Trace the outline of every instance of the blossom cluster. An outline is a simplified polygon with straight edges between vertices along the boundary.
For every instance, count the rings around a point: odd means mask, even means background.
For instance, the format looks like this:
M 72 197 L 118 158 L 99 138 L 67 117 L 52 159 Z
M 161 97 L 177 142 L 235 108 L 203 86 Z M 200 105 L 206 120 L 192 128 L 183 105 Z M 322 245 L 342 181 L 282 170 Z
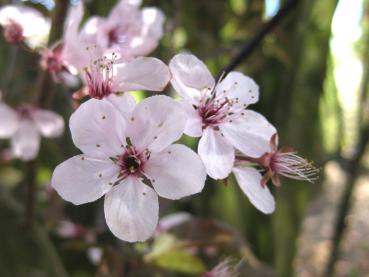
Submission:
M 62 198 L 77 205 L 94 201 L 104 196 L 104 210 L 107 225 L 115 236 L 128 242 L 143 241 L 151 237 L 157 228 L 159 212 L 158 196 L 173 200 L 200 193 L 204 187 L 207 176 L 216 180 L 226 180 L 232 173 L 241 189 L 257 209 L 266 214 L 272 213 L 275 209 L 275 201 L 267 185 L 270 179 L 275 186 L 280 186 L 279 176 L 312 182 L 315 177 L 317 170 L 291 148 L 278 149 L 277 129 L 262 115 L 248 108 L 259 100 L 259 88 L 254 80 L 240 72 L 231 72 L 216 80 L 202 61 L 192 54 L 182 53 L 175 55 L 167 64 L 156 58 L 146 56 L 156 48 L 163 34 L 164 15 L 158 8 L 140 8 L 139 0 L 120 0 L 107 17 L 92 16 L 81 24 L 84 13 L 82 2 L 70 9 L 65 25 L 63 39 L 45 49 L 51 21 L 29 7 L 7 6 L 0 9 L 0 21 L 5 39 L 10 43 L 22 44 L 37 51 L 40 56 L 40 67 L 49 72 L 53 81 L 67 84 L 72 77 L 79 78 L 83 85 L 78 94 L 91 98 L 79 105 L 70 117 L 69 126 L 73 142 L 82 153 L 65 161 L 56 167 L 50 183 Z M 2 119 L 0 123 L 0 138 L 10 138 L 14 156 L 27 160 L 35 158 L 39 147 L 40 135 L 53 138 L 62 134 L 64 123 L 60 116 L 33 106 L 22 106 L 14 110 L 2 102 L 0 108 Z M 130 92 L 140 90 L 163 91 L 170 83 L 179 99 L 162 94 L 151 96 L 137 103 Z M 181 143 L 182 134 L 199 139 L 196 152 Z M 28 23 L 37 22 L 37 31 Z

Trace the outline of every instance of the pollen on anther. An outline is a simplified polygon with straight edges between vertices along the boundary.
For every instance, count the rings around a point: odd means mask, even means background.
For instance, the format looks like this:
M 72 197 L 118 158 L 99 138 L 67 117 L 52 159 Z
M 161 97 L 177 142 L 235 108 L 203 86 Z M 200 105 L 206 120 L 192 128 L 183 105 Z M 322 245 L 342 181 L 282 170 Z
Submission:
M 171 154 L 171 151 L 168 151 L 168 154 Z
M 100 145 L 101 144 L 96 144 L 96 148 L 97 146 L 99 149 Z
M 85 157 L 81 157 L 81 160 L 85 160 Z
M 141 193 L 145 196 L 146 194 L 146 192 Z
M 102 117 L 103 120 L 107 118 L 106 117 L 104 114 Z
M 133 117 L 131 117 L 131 121 L 134 121 L 136 119 Z
M 155 179 L 150 180 L 153 182 L 151 183 L 155 183 Z
M 98 176 L 101 178 L 102 176 L 101 172 Z
M 154 135 L 154 139 L 157 139 L 159 137 L 155 136 Z

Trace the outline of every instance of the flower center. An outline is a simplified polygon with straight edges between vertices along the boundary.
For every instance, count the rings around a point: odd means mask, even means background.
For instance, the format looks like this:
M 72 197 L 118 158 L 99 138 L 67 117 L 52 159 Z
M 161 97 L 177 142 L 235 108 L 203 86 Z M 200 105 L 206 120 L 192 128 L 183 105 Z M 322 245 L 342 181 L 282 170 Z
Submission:
M 95 60 L 90 67 L 85 69 L 87 83 L 88 91 L 89 95 L 93 98 L 101 99 L 113 93 L 112 85 L 113 83 L 113 67 L 115 56 L 113 52 L 113 58 L 109 59 L 105 57 L 101 59 Z
M 48 71 L 51 73 L 58 73 L 64 70 L 66 68 L 65 67 L 62 60 L 61 53 L 62 45 L 60 45 L 53 49 L 47 49 L 42 52 L 40 64 L 43 69 Z
M 131 173 L 135 173 L 139 169 L 141 164 L 141 160 L 139 159 L 135 156 L 129 156 L 125 158 L 124 163 L 126 169 Z
M 24 119 L 30 119 L 31 117 L 32 112 L 33 112 L 37 109 L 33 106 L 29 105 L 21 105 L 16 109 L 17 115 L 18 113 L 19 118 Z
M 108 32 L 108 47 L 110 47 L 114 45 L 115 44 L 121 44 L 125 42 L 126 41 L 125 36 L 122 32 L 121 32 L 119 27 L 116 27 L 112 29 Z
M 215 99 L 208 99 L 205 103 L 201 103 L 198 109 L 199 114 L 202 118 L 203 128 L 205 128 L 209 126 L 211 127 L 215 127 L 222 123 L 228 114 L 229 106 L 230 101 L 226 98 L 221 100 Z
M 143 169 L 145 162 L 145 161 L 149 159 L 149 153 L 144 151 L 145 152 L 140 152 L 135 149 L 135 147 L 130 144 L 125 147 L 125 151 L 122 155 L 117 158 L 116 163 L 120 168 L 120 177 L 124 178 L 130 175 L 143 176 Z
M 5 40 L 9 42 L 10 43 L 19 43 L 23 41 L 24 39 L 22 26 L 18 23 L 12 20 L 11 20 L 5 27 L 3 32 Z

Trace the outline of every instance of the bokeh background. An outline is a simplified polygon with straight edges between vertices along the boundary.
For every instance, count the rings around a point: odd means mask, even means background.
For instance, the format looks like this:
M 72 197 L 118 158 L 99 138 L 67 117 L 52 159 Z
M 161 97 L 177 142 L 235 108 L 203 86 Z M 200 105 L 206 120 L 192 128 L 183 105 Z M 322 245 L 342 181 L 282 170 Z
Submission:
M 254 78 L 261 88 L 260 101 L 251 108 L 264 114 L 279 130 L 280 146 L 291 146 L 321 169 L 320 179 L 313 184 L 284 179 L 280 188 L 272 188 L 277 204 L 276 213 L 266 216 L 256 210 L 231 178 L 226 186 L 221 182 L 208 181 L 203 193 L 180 201 L 161 201 L 161 216 L 183 211 L 192 214 L 192 219 L 166 232 L 162 232 L 146 243 L 130 244 L 117 240 L 105 227 L 102 200 L 76 207 L 63 201 L 49 186 L 51 174 L 57 164 L 79 152 L 72 143 L 68 129 L 60 140 L 43 139 L 39 156 L 36 161 L 26 163 L 6 160 L 7 141 L 0 141 L 2 156 L 0 160 L 0 276 L 198 276 L 229 257 L 243 276 L 369 276 L 369 159 L 365 151 L 369 136 L 369 20 L 369 0 L 296 0 L 296 4 L 247 56 L 236 68 Z M 145 0 L 142 5 L 160 7 L 166 15 L 165 35 L 156 51 L 150 55 L 168 62 L 177 52 L 188 51 L 205 61 L 214 75 L 219 75 L 241 49 L 258 31 L 288 0 L 214 0 L 210 1 L 160 0 Z M 0 89 L 8 95 L 6 101 L 13 105 L 38 99 L 41 85 L 45 107 L 62 114 L 67 121 L 73 109 L 70 89 L 53 83 L 48 76 L 39 70 L 39 56 L 8 44 L 0 37 Z M 64 18 L 68 4 L 67 0 L 46 1 L 23 1 L 25 5 L 30 5 L 49 15 L 57 12 Z M 90 15 L 107 15 L 116 0 L 86 1 L 86 18 Z M 183 142 L 196 148 L 196 141 L 184 137 Z M 0 0 L 1 5 L 23 2 Z M 146 95 L 137 91 L 134 96 L 139 99 Z M 56 29 L 63 29 L 60 19 Z M 49 42 L 55 42 L 59 37 L 52 37 Z M 173 93 L 169 86 L 164 93 Z

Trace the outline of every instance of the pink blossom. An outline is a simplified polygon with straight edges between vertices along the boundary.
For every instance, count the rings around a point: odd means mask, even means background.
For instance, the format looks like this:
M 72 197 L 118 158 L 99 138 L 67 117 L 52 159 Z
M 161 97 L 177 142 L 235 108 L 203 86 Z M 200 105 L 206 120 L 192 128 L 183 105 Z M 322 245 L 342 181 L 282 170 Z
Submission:
M 313 165 L 302 158 L 291 148 L 283 148 L 278 151 L 278 138 L 276 133 L 271 138 L 270 145 L 262 156 L 258 158 L 253 158 L 242 155 L 237 155 L 235 165 L 233 172 L 240 187 L 253 205 L 262 212 L 267 214 L 272 213 L 275 209 L 275 201 L 266 184 L 270 178 L 275 186 L 280 186 L 280 181 L 279 176 L 281 175 L 291 179 L 304 180 L 310 182 L 314 181 L 319 170 L 314 167 Z M 264 172 L 263 176 L 259 170 L 251 167 L 251 165 L 257 165 L 261 167 Z
M 268 146 L 270 138 L 276 131 L 274 127 L 260 114 L 247 109 L 248 105 L 258 102 L 259 89 L 256 83 L 250 78 L 239 72 L 231 72 L 223 79 L 216 83 L 204 63 L 191 54 L 179 54 L 172 59 L 169 65 L 172 75 L 171 83 L 179 95 L 183 97 L 183 106 L 188 116 L 185 133 L 191 136 L 200 137 L 198 152 L 206 166 L 207 172 L 212 178 L 219 179 L 226 178 L 231 172 L 235 158 L 235 148 L 247 155 L 253 157 L 259 157 L 265 153 L 266 146 Z
M 109 57 L 114 53 L 119 60 L 119 63 L 125 63 L 131 61 L 138 56 L 143 56 L 149 54 L 158 44 L 159 39 L 163 36 L 162 28 L 164 17 L 161 11 L 155 8 L 149 8 L 139 9 L 140 1 L 132 1 L 122 0 L 113 8 L 109 16 L 106 18 L 96 16 L 90 17 L 79 31 L 79 27 L 83 14 L 83 4 L 81 3 L 71 9 L 68 17 L 63 40 L 64 44 L 62 55 L 66 62 L 80 71 L 91 63 L 91 56 L 96 57 Z
M 7 5 L 0 8 L 0 24 L 3 28 L 4 37 L 8 42 L 13 43 L 21 43 L 25 42 L 30 48 L 38 48 L 46 45 L 47 40 L 50 28 L 50 23 L 49 19 L 45 18 L 40 12 L 33 8 L 24 6 Z
M 200 192 L 203 188 L 206 176 L 205 168 L 197 154 L 185 146 L 171 143 L 178 140 L 182 135 L 186 119 L 178 103 L 166 96 L 156 96 L 150 97 L 135 105 L 134 100 L 128 93 L 121 96 L 114 95 L 101 100 L 91 99 L 81 105 L 71 116 L 70 125 L 72 136 L 74 143 L 83 153 L 64 162 L 55 169 L 51 182 L 53 186 L 64 199 L 77 205 L 94 201 L 105 195 L 104 206 L 106 222 L 112 233 L 120 239 L 132 242 L 146 240 L 154 233 L 158 220 L 158 195 L 170 199 L 177 199 Z
M 139 7 L 141 1 L 134 1 L 120 0 L 111 11 L 108 17 L 104 18 L 95 16 L 90 18 L 82 30 L 83 36 L 98 47 L 103 50 L 102 55 L 114 52 L 126 60 L 138 56 L 145 56 L 154 50 L 157 46 L 163 34 L 164 15 L 159 9 L 151 7 L 140 10 Z
M 0 102 L 0 112 L 1 116 L 0 127 L 0 138 L 9 138 L 11 142 L 12 156 L 26 161 L 34 159 L 38 154 L 41 136 L 52 138 L 60 136 L 64 130 L 64 122 L 61 116 L 51 111 L 43 110 L 31 105 L 23 105 L 14 110 L 3 102 Z

